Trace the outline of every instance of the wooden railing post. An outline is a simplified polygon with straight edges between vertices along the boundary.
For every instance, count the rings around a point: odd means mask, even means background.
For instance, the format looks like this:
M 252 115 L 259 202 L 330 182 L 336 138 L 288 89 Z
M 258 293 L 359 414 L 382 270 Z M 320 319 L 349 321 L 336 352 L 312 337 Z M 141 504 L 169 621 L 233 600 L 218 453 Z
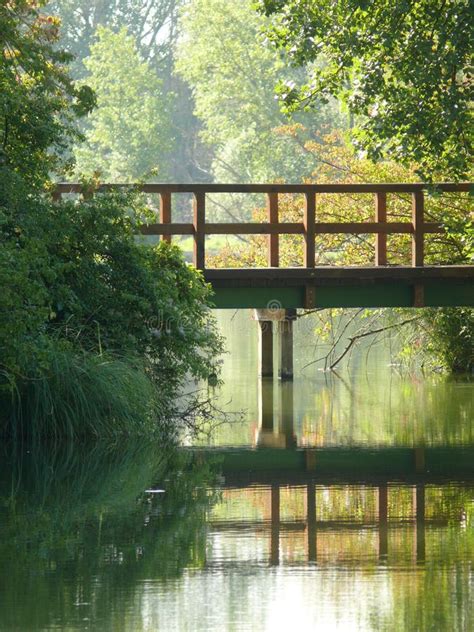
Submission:
M 161 192 L 160 195 L 160 224 L 171 224 L 171 192 Z M 162 235 L 162 240 L 169 243 L 171 242 L 171 235 Z
M 194 256 L 193 260 L 194 264 L 197 269 L 203 270 L 205 266 L 205 204 L 205 192 L 194 192 L 194 212 L 193 216 L 194 234 Z
M 279 238 L 278 234 L 270 234 L 268 237 L 268 263 L 269 267 L 279 267 Z M 267 217 L 270 224 L 278 224 L 278 193 L 267 193 Z
M 387 233 L 377 233 L 375 239 L 375 266 L 387 266 Z M 375 206 L 376 222 L 385 224 L 387 220 L 386 201 L 386 192 L 377 192 L 376 195 Z
M 423 266 L 424 262 L 424 196 L 422 191 L 418 191 L 412 194 L 412 223 L 413 227 L 412 246 L 412 266 L 416 267 Z
M 310 268 L 315 267 L 315 214 L 316 198 L 315 193 L 305 193 L 304 220 L 304 237 L 305 241 L 304 256 L 304 263 L 305 267 Z

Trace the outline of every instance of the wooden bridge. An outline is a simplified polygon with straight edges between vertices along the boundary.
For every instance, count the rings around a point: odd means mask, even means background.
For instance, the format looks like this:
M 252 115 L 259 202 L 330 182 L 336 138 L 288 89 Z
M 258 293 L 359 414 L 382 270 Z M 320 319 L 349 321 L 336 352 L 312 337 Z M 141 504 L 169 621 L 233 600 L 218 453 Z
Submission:
M 374 307 L 474 306 L 474 266 L 424 265 L 424 239 L 426 234 L 441 233 L 445 230 L 440 222 L 426 221 L 424 206 L 427 184 L 389 184 L 148 184 L 138 186 L 142 192 L 159 195 L 159 222 L 142 226 L 142 234 L 158 235 L 168 242 L 173 236 L 188 235 L 194 238 L 193 263 L 213 286 L 215 306 L 219 308 L 259 308 Z M 235 269 L 214 269 L 206 267 L 205 239 L 207 235 L 267 235 L 267 268 Z M 374 265 L 365 267 L 315 266 L 315 238 L 324 234 L 374 235 Z M 267 197 L 267 222 L 211 223 L 206 220 L 206 200 L 209 195 L 218 193 L 263 194 Z M 317 198 L 325 194 L 372 194 L 374 198 L 374 222 L 320 222 L 317 217 Z M 280 235 L 302 235 L 304 239 L 304 257 L 301 267 L 279 268 L 279 239 Z M 411 234 L 412 249 L 411 266 L 391 266 L 387 247 L 387 235 Z M 279 196 L 283 194 L 298 194 L 304 197 L 303 222 L 281 222 L 279 218 Z M 412 196 L 412 216 L 409 222 L 387 221 L 387 197 L 394 194 Z M 193 223 L 172 222 L 172 194 L 191 194 L 193 198 Z M 474 187 L 469 183 L 444 183 L 436 185 L 439 193 L 468 192 Z M 83 184 L 59 184 L 53 194 L 56 199 L 67 193 L 82 193 Z M 131 185 L 102 185 L 101 189 L 125 187 Z
M 412 557 L 413 563 L 423 563 L 426 558 L 426 535 L 434 529 L 453 524 L 453 515 L 427 512 L 425 494 L 427 490 L 449 488 L 454 484 L 471 491 L 474 478 L 473 460 L 474 446 L 462 446 L 415 447 L 299 448 L 272 449 L 264 448 L 193 448 L 195 458 L 207 461 L 220 471 L 223 491 L 229 502 L 235 494 L 237 502 L 247 494 L 253 494 L 258 488 L 260 507 L 263 500 L 268 508 L 266 519 L 242 518 L 211 520 L 210 525 L 213 532 L 240 531 L 268 538 L 268 562 L 273 565 L 282 564 L 282 537 L 298 538 L 301 547 L 303 537 L 306 541 L 306 558 L 308 562 L 331 563 L 327 550 L 328 544 L 356 532 L 360 535 L 371 533 L 374 537 L 366 542 L 369 546 L 363 556 L 372 562 L 377 554 L 381 562 L 396 561 L 400 556 L 395 535 L 398 531 L 405 541 L 413 532 Z M 360 508 L 333 520 L 324 519 L 319 512 L 316 490 L 319 489 L 329 495 L 344 489 L 347 495 L 353 495 L 359 486 L 376 494 L 376 516 L 360 515 Z M 305 497 L 306 516 L 290 519 L 283 517 L 281 492 L 297 491 Z M 390 512 L 402 492 L 412 491 L 412 505 L 410 515 L 394 515 Z M 338 550 L 337 563 L 343 562 Z

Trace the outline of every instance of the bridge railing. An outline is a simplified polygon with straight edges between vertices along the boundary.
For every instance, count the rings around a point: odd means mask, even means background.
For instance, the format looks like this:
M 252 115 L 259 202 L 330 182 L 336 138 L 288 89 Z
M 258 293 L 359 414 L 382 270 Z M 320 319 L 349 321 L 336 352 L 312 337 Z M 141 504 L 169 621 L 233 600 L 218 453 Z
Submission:
M 142 226 L 141 232 L 146 235 L 158 235 L 168 242 L 173 235 L 191 235 L 194 239 L 193 264 L 199 269 L 205 269 L 205 235 L 268 235 L 267 260 L 269 267 L 279 267 L 279 235 L 300 234 L 304 236 L 304 256 L 303 267 L 315 268 L 315 240 L 317 235 L 328 234 L 375 234 L 375 266 L 387 266 L 387 234 L 411 234 L 411 263 L 413 267 L 424 266 L 424 234 L 444 232 L 440 222 L 425 221 L 424 200 L 428 185 L 421 183 L 395 183 L 388 184 L 145 184 L 138 187 L 142 192 L 160 195 L 160 222 Z M 267 199 L 267 222 L 210 223 L 206 221 L 206 195 L 216 193 L 264 193 Z M 374 197 L 374 222 L 318 222 L 316 208 L 318 194 L 363 194 L 372 193 Z M 303 222 L 279 222 L 279 195 L 288 193 L 304 195 Z M 412 221 L 404 222 L 387 221 L 387 194 L 410 194 L 412 201 Z M 182 223 L 172 222 L 171 197 L 172 193 L 193 194 L 193 223 Z M 472 187 L 471 183 L 436 183 L 436 190 L 440 192 L 469 192 Z M 58 184 L 53 194 L 54 199 L 59 199 L 63 194 L 83 192 L 83 184 Z M 128 187 L 132 185 L 104 184 L 98 188 L 103 190 Z

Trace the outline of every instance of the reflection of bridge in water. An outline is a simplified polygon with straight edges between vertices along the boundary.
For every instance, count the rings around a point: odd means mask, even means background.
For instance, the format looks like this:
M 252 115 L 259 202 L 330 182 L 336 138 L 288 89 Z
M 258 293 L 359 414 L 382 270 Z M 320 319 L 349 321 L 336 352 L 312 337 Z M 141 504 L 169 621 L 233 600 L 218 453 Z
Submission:
M 448 516 L 427 517 L 425 513 L 425 483 L 420 483 L 410 487 L 412 498 L 410 515 L 395 517 L 389 515 L 389 499 L 407 486 L 381 484 L 364 486 L 365 491 L 373 491 L 377 497 L 377 515 L 364 518 L 349 515 L 341 519 L 326 520 L 318 517 L 316 490 L 331 493 L 333 489 L 341 491 L 340 486 L 328 485 L 321 487 L 313 482 L 308 482 L 305 486 L 299 488 L 284 486 L 278 483 L 262 487 L 258 490 L 267 496 L 271 508 L 269 518 L 265 520 L 239 519 L 209 521 L 211 530 L 220 534 L 241 532 L 247 535 L 251 533 L 267 536 L 269 543 L 269 562 L 274 565 L 280 564 L 281 538 L 289 539 L 303 535 L 305 539 L 306 560 L 310 562 L 318 562 L 318 540 L 324 539 L 326 545 L 329 537 L 339 539 L 367 534 L 375 550 L 365 550 L 364 555 L 368 557 L 378 556 L 379 560 L 387 560 L 389 553 L 389 536 L 402 530 L 404 535 L 412 536 L 411 559 L 417 562 L 424 562 L 426 554 L 426 528 L 448 526 Z M 306 517 L 297 519 L 281 519 L 281 489 L 304 491 L 305 499 Z M 231 491 L 239 493 L 247 491 L 252 492 L 252 487 L 243 488 L 239 487 Z M 327 557 L 327 546 L 325 546 L 323 556 Z M 352 489 L 348 487 L 343 490 L 351 493 Z
M 222 476 L 223 492 L 230 502 L 238 498 L 251 498 L 258 492 L 258 500 L 254 504 L 260 508 L 265 507 L 265 515 L 258 518 L 241 516 L 210 521 L 212 530 L 221 534 L 240 532 L 269 538 L 269 560 L 273 565 L 280 562 L 282 539 L 305 537 L 306 561 L 319 561 L 318 541 L 339 536 L 343 538 L 356 532 L 370 539 L 380 562 L 390 557 L 389 541 L 401 533 L 413 543 L 411 560 L 419 563 L 425 561 L 426 529 L 446 527 L 452 516 L 442 511 L 426 511 L 426 496 L 435 490 L 441 494 L 447 492 L 453 482 L 458 486 L 474 485 L 474 446 L 438 446 L 312 447 L 298 446 L 293 409 L 293 386 L 291 382 L 275 382 L 270 378 L 260 378 L 259 385 L 258 426 L 252 447 L 219 447 L 194 449 L 200 458 L 213 460 L 217 457 Z M 317 499 L 318 494 L 337 494 L 344 490 L 346 501 L 360 489 L 372 496 L 373 511 L 368 515 L 348 515 L 329 519 L 321 517 Z M 297 493 L 306 515 L 296 518 L 282 518 L 282 494 Z M 400 496 L 410 500 L 401 515 L 397 509 Z M 279 405 L 274 408 L 276 393 Z M 458 511 L 458 525 L 461 517 Z

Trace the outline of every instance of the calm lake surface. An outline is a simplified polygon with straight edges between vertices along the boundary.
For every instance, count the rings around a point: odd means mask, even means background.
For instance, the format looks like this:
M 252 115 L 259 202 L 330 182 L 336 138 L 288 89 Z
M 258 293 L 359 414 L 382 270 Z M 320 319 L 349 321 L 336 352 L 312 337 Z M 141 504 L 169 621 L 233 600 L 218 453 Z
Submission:
M 294 384 L 257 379 L 256 327 L 247 312 L 219 314 L 230 352 L 224 358 L 223 387 L 210 392 L 227 416 L 216 414 L 216 428 L 198 441 L 185 440 L 183 449 L 171 452 L 149 443 L 98 444 L 71 448 L 4 446 L 0 451 L 0 631 L 80 630 L 115 631 L 332 631 L 474 631 L 474 381 L 419 374 L 402 376 L 391 366 L 386 346 L 355 352 L 350 368 L 342 368 L 338 375 L 318 371 L 316 364 L 303 368 L 319 354 L 307 325 L 297 323 Z

